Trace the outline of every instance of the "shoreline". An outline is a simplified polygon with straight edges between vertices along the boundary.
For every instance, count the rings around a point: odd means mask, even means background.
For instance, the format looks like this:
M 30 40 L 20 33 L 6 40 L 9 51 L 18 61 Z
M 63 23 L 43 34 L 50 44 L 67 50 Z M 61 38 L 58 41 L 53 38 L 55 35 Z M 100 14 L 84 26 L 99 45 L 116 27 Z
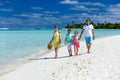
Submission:
M 0 76 L 10 72 L 11 71 L 13 71 L 20 66 L 30 62 L 32 62 L 28 59 L 35 58 L 46 55 L 48 53 L 52 52 L 53 50 L 50 51 L 46 49 L 42 50 L 41 50 L 28 56 L 26 56 L 22 58 L 17 59 L 17 60 L 2 66 L 1 68 L 0 66 Z M 14 68 L 13 69 L 13 67 L 14 67 Z
M 45 48 L 43 50 L 39 50 L 39 51 L 28 56 L 26 56 L 22 58 L 17 59 L 17 60 L 7 64 L 0 67 L 0 76 L 10 72 L 13 71 L 20 66 L 25 64 L 28 63 L 32 62 L 33 61 L 29 59 L 41 57 L 45 55 L 54 51 L 54 49 L 50 50 L 49 50 Z M 64 47 L 66 46 L 63 44 L 61 44 L 61 48 Z
M 15 63 L 13 66 L 13 64 L 7 67 L 8 68 L 12 69 L 3 73 L 0 73 L 0 77 L 3 76 L 4 76 L 13 72 L 16 71 L 23 66 L 25 66 L 25 65 L 33 63 L 39 61 L 39 57 L 41 60 L 41 61 L 45 61 L 43 60 L 47 61 L 48 58 L 48 62 L 50 60 L 55 60 L 64 59 L 64 57 L 66 61 L 66 58 L 69 59 L 77 57 L 78 57 L 80 56 L 75 56 L 69 57 L 65 56 L 69 54 L 68 53 L 61 56 L 64 56 L 62 57 L 58 55 L 58 59 L 54 59 L 53 56 L 54 58 L 53 54 L 54 56 L 54 51 L 53 50 L 43 53 L 42 57 L 41 54 L 33 55 L 30 57 L 25 58 L 26 60 L 27 61 L 24 60 L 20 62 L 22 63 Z M 94 41 L 100 41 L 100 40 L 114 37 L 119 37 L 120 35 L 114 35 L 105 37 L 99 38 L 98 38 Z M 63 50 L 67 47 L 65 46 L 63 46 L 59 49 L 62 50 Z M 94 55 L 96 51 L 93 49 L 91 50 L 95 52 L 93 54 L 92 57 Z M 84 44 L 84 41 L 81 41 L 81 44 Z M 80 55 L 81 58 L 82 54 L 84 54 L 85 53 L 85 52 L 81 54 Z M 82 45 L 80 49 L 83 48 L 83 47 Z M 93 46 L 96 46 L 94 44 L 93 42 Z M 63 63 L 61 62 L 63 65 L 64 63 L 63 61 Z M 78 51 L 80 52 L 82 50 Z M 85 56 L 86 55 L 88 54 L 85 54 Z M 57 64 L 59 64 L 58 62 Z M 7 78 L 6 80 L 8 80 Z M 1 77 L 0 79 L 1 80 Z

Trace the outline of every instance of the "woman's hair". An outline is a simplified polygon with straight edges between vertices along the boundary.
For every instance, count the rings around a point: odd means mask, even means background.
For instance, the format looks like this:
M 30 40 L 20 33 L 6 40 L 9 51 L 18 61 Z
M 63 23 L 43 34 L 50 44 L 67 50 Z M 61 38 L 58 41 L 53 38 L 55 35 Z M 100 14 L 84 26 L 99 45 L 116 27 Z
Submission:
M 57 24 L 55 27 L 54 25 L 54 28 L 58 28 Z

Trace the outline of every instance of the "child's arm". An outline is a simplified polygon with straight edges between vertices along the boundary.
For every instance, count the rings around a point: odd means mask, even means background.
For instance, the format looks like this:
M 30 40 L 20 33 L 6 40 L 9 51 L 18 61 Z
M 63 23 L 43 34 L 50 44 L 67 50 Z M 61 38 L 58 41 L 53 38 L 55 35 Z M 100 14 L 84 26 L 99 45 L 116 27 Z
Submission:
M 72 44 L 74 44 L 74 37 L 73 35 Z

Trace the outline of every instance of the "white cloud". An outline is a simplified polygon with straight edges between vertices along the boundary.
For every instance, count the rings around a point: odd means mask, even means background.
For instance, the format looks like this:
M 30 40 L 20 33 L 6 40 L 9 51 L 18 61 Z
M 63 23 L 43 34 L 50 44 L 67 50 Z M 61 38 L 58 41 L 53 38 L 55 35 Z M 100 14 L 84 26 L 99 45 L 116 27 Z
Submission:
M 102 23 L 104 23 L 106 20 L 106 22 L 117 23 L 115 22 L 120 23 L 120 17 L 114 15 L 108 14 L 104 14 L 106 13 L 102 14 L 101 13 L 95 14 L 82 13 L 80 14 L 72 14 L 60 16 L 62 17 L 60 19 L 64 21 L 63 23 L 67 22 L 66 23 L 66 24 L 69 23 L 71 23 L 74 19 L 75 23 L 82 23 L 80 22 L 84 23 L 86 18 L 90 18 L 92 22 L 93 21 L 95 23 L 99 23 L 97 22 Z
M 44 8 L 40 7 L 33 7 L 30 9 L 37 10 L 42 10 Z
M 1 19 L 0 23 L 0 27 L 5 27 L 18 25 L 22 24 L 22 20 L 14 17 L 4 18 L 6 17 L 0 17 L 0 21 Z
M 81 16 L 88 16 L 88 14 L 86 13 L 81 13 Z
M 102 3 L 98 2 L 91 3 L 93 2 L 80 2 L 76 0 L 65 0 L 60 2 L 62 4 L 72 4 L 76 5 L 76 4 L 89 6 L 95 6 L 100 7 L 104 7 L 107 6 Z
M 16 14 L 12 17 L 9 17 L 5 18 L 7 17 L 2 17 L 1 15 L 0 20 L 0 27 L 14 27 L 12 26 L 16 27 L 15 26 L 24 28 L 28 27 L 29 28 L 34 28 L 40 26 L 48 26 L 49 24 L 49 26 L 57 24 L 62 24 L 62 22 L 59 18 L 55 17 L 50 14 L 45 14 L 31 13 L 24 13 L 20 14 Z
M 59 12 L 57 11 L 45 11 L 42 13 L 51 14 L 59 14 Z
M 74 7 L 70 8 L 71 10 L 84 11 L 96 11 L 100 9 L 98 8 L 90 8 L 83 5 L 75 5 Z
M 65 0 L 60 2 L 62 4 L 78 4 L 80 3 L 76 0 Z
M 118 15 L 119 15 L 120 18 L 120 4 L 116 4 L 114 5 L 110 5 L 109 9 L 108 7 L 107 10 L 107 11 L 113 14 Z
M 6 0 L 7 1 L 3 1 L 6 3 L 10 3 L 10 1 Z
M 90 12 L 91 11 L 96 11 L 100 10 L 100 7 L 103 7 L 101 8 L 105 7 L 105 5 L 101 3 L 97 2 L 91 3 L 93 2 L 81 2 L 78 4 L 74 5 L 70 8 L 71 10 L 84 11 Z
M 4 5 L 8 3 L 10 3 L 10 1 L 4 1 L 6 0 L 0 2 L 0 6 Z
M 4 4 L 2 3 L 0 3 L 0 6 Z
M 101 7 L 105 7 L 106 6 L 102 3 L 98 2 L 91 3 L 93 2 L 80 2 L 80 5 L 93 6 Z
M 6 12 L 10 12 L 14 10 L 12 9 L 10 9 L 0 8 L 0 11 Z
M 94 6 L 105 7 L 105 5 L 101 3 L 97 2 L 98 3 L 92 3 L 90 4 Z
M 19 14 L 13 15 L 16 17 L 29 18 L 39 18 L 45 14 L 33 13 L 23 13 L 21 14 L 17 15 Z

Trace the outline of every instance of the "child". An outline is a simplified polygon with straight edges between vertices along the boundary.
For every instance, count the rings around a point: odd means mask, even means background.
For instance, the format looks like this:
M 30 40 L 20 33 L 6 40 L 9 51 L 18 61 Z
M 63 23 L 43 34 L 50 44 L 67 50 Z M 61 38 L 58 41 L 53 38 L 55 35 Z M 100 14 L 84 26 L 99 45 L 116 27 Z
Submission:
M 78 38 L 80 38 L 78 36 L 78 32 L 76 30 L 74 34 L 76 35 L 74 36 L 73 37 L 73 42 L 75 55 L 78 55 L 78 49 L 80 46 Z
M 72 48 L 73 36 L 71 32 L 71 30 L 72 29 L 68 28 L 68 34 L 66 34 L 65 43 L 65 45 L 67 41 L 67 47 L 69 54 L 69 56 L 72 56 L 72 49 L 70 48 Z

